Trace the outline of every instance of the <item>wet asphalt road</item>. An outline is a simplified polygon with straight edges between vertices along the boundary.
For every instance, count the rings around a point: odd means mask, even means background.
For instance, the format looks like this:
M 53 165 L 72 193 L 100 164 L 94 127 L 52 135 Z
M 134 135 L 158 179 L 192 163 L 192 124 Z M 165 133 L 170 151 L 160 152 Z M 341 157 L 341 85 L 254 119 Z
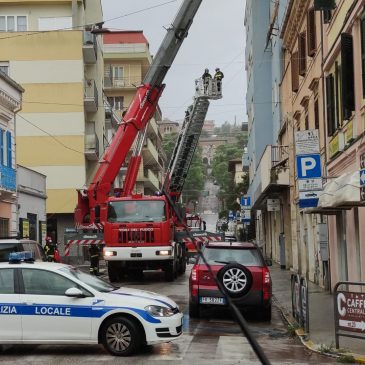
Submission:
M 137 365 L 148 364 L 179 364 L 184 365 L 191 364 L 208 365 L 229 364 L 260 364 L 246 339 L 242 335 L 238 326 L 232 319 L 228 311 L 205 311 L 203 318 L 199 320 L 190 320 L 188 316 L 188 276 L 192 265 L 189 265 L 187 272 L 172 283 L 165 283 L 162 272 L 145 272 L 143 280 L 132 280 L 127 278 L 123 285 L 153 291 L 167 295 L 176 301 L 185 315 L 184 326 L 184 334 L 177 340 L 171 343 L 149 346 L 143 349 L 142 353 L 130 358 L 118 358 L 110 356 L 101 346 L 18 346 L 8 347 L 0 356 L 0 365 L 15 364 L 129 364 Z M 273 364 L 326 364 L 335 363 L 335 360 L 307 351 L 296 338 L 292 338 L 289 334 L 278 309 L 274 306 L 272 323 L 261 322 L 251 314 L 246 316 L 251 330 Z

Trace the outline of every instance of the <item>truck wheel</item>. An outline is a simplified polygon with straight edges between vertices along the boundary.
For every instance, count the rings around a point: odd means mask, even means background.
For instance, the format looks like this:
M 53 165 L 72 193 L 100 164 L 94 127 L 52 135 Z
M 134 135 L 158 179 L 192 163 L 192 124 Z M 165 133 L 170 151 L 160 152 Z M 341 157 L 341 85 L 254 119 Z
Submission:
M 170 282 L 174 280 L 176 272 L 175 266 L 173 262 L 173 261 L 167 263 L 164 272 L 165 270 L 165 280 Z
M 141 347 L 143 335 L 137 325 L 134 321 L 127 318 L 121 317 L 116 317 L 106 321 L 101 330 L 101 339 L 104 346 L 107 351 L 113 355 L 118 356 L 127 356 L 133 354 Z
M 108 263 L 108 275 L 110 282 L 117 282 L 119 279 L 119 275 L 118 270 L 116 266 L 111 264 L 112 263 Z

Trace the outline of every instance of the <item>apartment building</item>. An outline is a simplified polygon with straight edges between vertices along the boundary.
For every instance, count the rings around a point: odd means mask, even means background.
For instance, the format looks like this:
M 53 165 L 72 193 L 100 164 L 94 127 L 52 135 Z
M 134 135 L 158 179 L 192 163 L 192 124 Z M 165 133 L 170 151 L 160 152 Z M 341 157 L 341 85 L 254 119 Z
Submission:
M 5 237 L 11 235 L 16 235 L 18 231 L 17 206 L 16 183 L 15 129 L 15 117 L 17 112 L 21 111 L 22 101 L 22 94 L 24 90 L 21 86 L 4 73 L 0 71 L 0 237 Z
M 273 258 L 285 267 L 291 267 L 292 263 L 291 240 L 291 227 L 289 188 L 288 143 L 282 131 L 282 117 L 279 84 L 281 84 L 282 72 L 282 41 L 279 36 L 279 30 L 282 24 L 288 1 L 282 0 L 280 1 L 247 1 L 245 20 L 247 36 L 246 55 L 246 65 L 248 82 L 246 104 L 248 119 L 248 147 L 242 158 L 243 167 L 249 167 L 249 174 L 250 186 L 247 194 L 251 201 L 252 215 L 258 244 L 263 247 L 265 254 Z M 273 201 L 277 202 L 275 207 L 270 203 Z M 281 239 L 285 238 L 286 243 Z
M 92 33 L 96 23 L 102 22 L 102 12 L 100 0 L 83 0 L 26 1 L 0 0 L 0 39 L 1 43 L 0 60 L 2 69 L 6 69 L 9 75 L 24 88 L 23 107 L 17 121 L 17 163 L 47 176 L 47 208 L 48 232 L 54 232 L 54 239 L 63 242 L 63 228 L 73 226 L 73 212 L 77 202 L 76 189 L 81 188 L 90 181 L 101 153 L 105 119 L 105 114 L 102 101 L 102 80 L 103 72 L 102 37 Z
M 364 171 L 365 165 L 365 107 L 365 13 L 364 8 L 365 4 L 363 0 L 350 2 L 337 0 L 335 9 L 328 12 L 325 21 L 325 41 L 324 68 L 326 99 L 326 126 L 327 180 L 322 197 L 319 198 L 318 210 L 328 214 L 329 236 L 329 250 L 331 266 L 331 281 L 332 287 L 339 281 L 365 281 L 365 251 L 363 243 L 365 239 L 365 201 L 364 174 L 361 188 L 359 169 Z
M 112 110 L 117 119 L 121 122 L 123 113 L 128 107 L 135 95 L 136 89 L 142 82 L 152 60 L 152 57 L 149 51 L 149 44 L 142 31 L 119 31 L 104 34 L 104 89 L 107 106 L 107 110 Z M 147 126 L 147 130 L 142 151 L 142 160 L 135 187 L 135 193 L 153 194 L 161 188 L 164 177 L 163 173 L 166 162 L 164 158 L 165 154 L 162 151 L 162 136 L 158 128 L 157 122 L 162 120 L 160 108 L 157 108 L 156 113 Z M 119 183 L 121 187 L 128 160 L 125 165 L 121 170 L 119 178 Z M 108 132 L 108 144 L 115 130 L 113 125 Z

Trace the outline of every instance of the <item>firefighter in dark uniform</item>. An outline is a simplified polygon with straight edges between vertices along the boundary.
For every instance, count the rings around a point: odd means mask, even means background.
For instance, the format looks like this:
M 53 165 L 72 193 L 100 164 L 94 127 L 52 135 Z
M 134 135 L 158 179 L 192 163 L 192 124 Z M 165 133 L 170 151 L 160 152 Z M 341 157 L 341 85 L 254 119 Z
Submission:
M 89 248 L 90 264 L 90 274 L 94 275 L 98 275 L 99 273 L 99 252 L 100 254 L 99 246 L 96 244 L 89 244 Z
M 52 239 L 49 235 L 47 238 L 46 236 L 46 243 L 44 247 L 44 250 L 47 257 L 47 261 L 50 262 L 54 262 L 55 260 L 55 246 L 52 241 Z
M 222 73 L 219 68 L 216 68 L 215 71 L 216 71 L 214 77 L 215 80 L 217 80 L 217 91 L 220 92 L 221 92 L 221 88 L 222 80 L 224 77 L 223 71 Z
M 210 73 L 209 74 L 209 69 L 206 68 L 202 76 L 203 83 L 204 89 L 204 94 L 208 94 L 209 83 L 210 85 L 212 78 L 212 77 Z

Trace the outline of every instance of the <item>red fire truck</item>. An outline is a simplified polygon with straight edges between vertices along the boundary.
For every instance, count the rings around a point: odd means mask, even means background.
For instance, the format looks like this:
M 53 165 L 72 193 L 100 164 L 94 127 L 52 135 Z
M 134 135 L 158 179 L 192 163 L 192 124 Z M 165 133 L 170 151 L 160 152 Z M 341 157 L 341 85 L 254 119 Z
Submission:
M 78 192 L 78 202 L 75 212 L 75 221 L 78 232 L 82 232 L 84 237 L 98 237 L 103 234 L 104 245 L 103 256 L 107 263 L 109 279 L 118 282 L 126 272 L 138 275 L 145 269 L 162 269 L 165 273 L 166 280 L 170 281 L 186 270 L 186 241 L 177 237 L 178 225 L 177 218 L 170 204 L 172 200 L 177 203 L 182 186 L 174 184 L 180 180 L 184 181 L 196 146 L 198 142 L 187 135 L 181 137 L 180 147 L 176 147 L 174 166 L 169 169 L 170 173 L 165 185 L 165 190 L 169 195 L 144 196 L 140 194 L 132 194 L 141 160 L 141 154 L 147 125 L 154 113 L 164 87 L 163 81 L 190 27 L 202 0 L 185 0 L 181 6 L 172 25 L 168 28 L 167 33 L 143 81 L 129 107 L 109 147 L 106 151 L 92 181 L 87 188 Z M 200 131 L 209 105 L 208 96 L 195 98 L 195 102 L 191 109 L 190 120 L 200 119 Z M 134 141 L 136 141 L 135 147 L 129 160 L 123 189 L 114 189 L 114 181 L 120 170 Z M 186 156 L 181 151 L 181 146 L 190 151 Z M 212 92 L 216 89 L 213 81 L 210 87 Z M 180 162 L 190 160 L 189 165 Z M 196 131 L 192 127 L 191 132 Z

